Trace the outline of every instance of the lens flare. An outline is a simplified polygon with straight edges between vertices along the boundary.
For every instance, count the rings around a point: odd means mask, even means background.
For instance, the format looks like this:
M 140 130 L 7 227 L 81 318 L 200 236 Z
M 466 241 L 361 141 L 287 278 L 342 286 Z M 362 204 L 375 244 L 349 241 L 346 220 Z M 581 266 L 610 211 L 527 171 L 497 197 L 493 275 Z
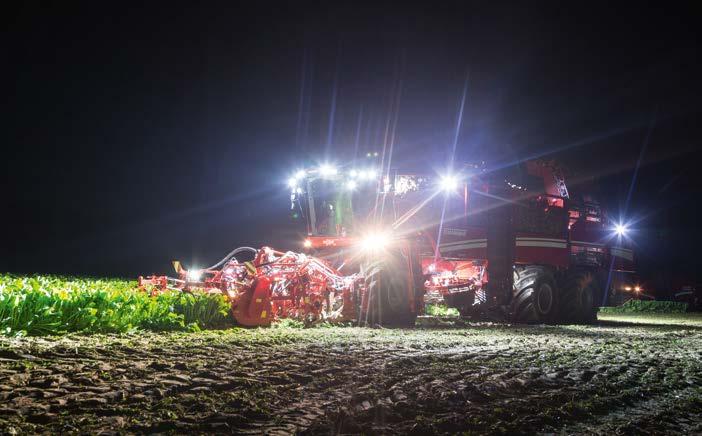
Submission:
M 390 239 L 388 235 L 384 233 L 379 232 L 375 232 L 367 235 L 361 240 L 361 245 L 364 250 L 371 251 L 375 251 L 380 250 L 384 248 L 388 245 Z
M 619 236 L 625 236 L 628 232 L 628 228 L 626 225 L 622 224 L 616 224 L 614 229 L 616 234 Z
M 443 191 L 450 192 L 455 191 L 458 187 L 458 180 L 455 176 L 451 175 L 441 176 L 440 183 L 440 187 Z
M 330 177 L 334 176 L 338 173 L 338 169 L 336 167 L 326 164 L 319 167 L 319 172 L 322 177 Z
M 187 277 L 188 281 L 194 281 L 192 282 L 198 281 L 202 278 L 203 271 L 199 269 L 194 269 L 187 272 Z

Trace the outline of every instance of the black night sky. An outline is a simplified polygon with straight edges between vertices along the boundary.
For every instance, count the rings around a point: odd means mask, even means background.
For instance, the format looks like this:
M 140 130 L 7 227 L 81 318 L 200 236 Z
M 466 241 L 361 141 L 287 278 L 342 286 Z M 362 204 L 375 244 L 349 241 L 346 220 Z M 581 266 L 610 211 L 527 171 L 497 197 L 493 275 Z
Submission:
M 2 133 L 2 239 L 0 243 L 0 272 L 125 276 L 170 271 L 170 259 L 179 258 L 186 264 L 211 264 L 235 246 L 267 244 L 283 248 L 297 248 L 301 237 L 289 221 L 286 179 L 302 162 L 348 159 L 355 151 L 381 149 L 384 130 L 395 98 L 400 95 L 393 160 L 399 165 L 442 168 L 449 158 L 463 86 L 468 76 L 466 108 L 457 146 L 457 161 L 503 162 L 549 153 L 569 166 L 572 189 L 593 188 L 614 213 L 622 213 L 639 158 L 641 162 L 626 218 L 632 220 L 641 275 L 660 289 L 673 281 L 700 282 L 699 182 L 701 138 L 698 15 L 683 4 L 659 9 L 603 3 L 560 3 L 487 6 L 490 2 L 425 2 L 423 6 L 271 2 L 190 3 L 187 7 L 151 2 L 144 6 L 105 2 L 26 4 L 3 15 L 3 63 L 4 79 Z

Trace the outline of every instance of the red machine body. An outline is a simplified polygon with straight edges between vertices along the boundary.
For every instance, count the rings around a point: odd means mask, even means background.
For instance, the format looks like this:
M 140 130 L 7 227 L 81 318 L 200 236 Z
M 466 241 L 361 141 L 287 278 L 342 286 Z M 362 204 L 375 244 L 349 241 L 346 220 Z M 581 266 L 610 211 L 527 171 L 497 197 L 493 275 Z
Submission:
M 276 251 L 270 248 L 248 249 L 253 259 L 241 263 L 233 254 L 207 270 L 193 272 L 177 268 L 179 278 L 153 277 L 139 279 L 140 286 L 158 292 L 171 288 L 188 292 L 196 289 L 224 294 L 231 303 L 233 316 L 239 324 L 247 326 L 267 325 L 276 318 L 294 318 L 310 323 L 322 321 L 366 321 L 370 324 L 395 323 L 411 326 L 426 302 L 441 301 L 458 308 L 464 316 L 483 315 L 520 322 L 588 321 L 613 290 L 633 286 L 634 257 L 626 238 L 612 233 L 612 222 L 602 208 L 585 194 L 575 201 L 568 192 L 561 169 L 553 162 L 533 160 L 504 172 L 487 170 L 473 164 L 456 173 L 458 183 L 437 182 L 436 177 L 387 172 L 379 178 L 375 171 L 351 169 L 344 175 L 325 167 L 301 172 L 290 180 L 292 210 L 305 218 L 306 236 L 302 245 L 308 254 Z
M 163 276 L 139 277 L 139 286 L 154 293 L 163 292 L 169 289 L 188 292 L 200 291 L 223 294 L 231 302 L 233 318 L 242 326 L 264 326 L 279 318 L 293 318 L 309 323 L 324 321 L 349 321 L 353 319 L 351 295 L 358 289 L 359 275 L 342 276 L 321 259 L 298 253 L 276 251 L 266 246 L 256 251 L 253 261 L 241 262 L 233 257 L 225 262 L 221 268 L 194 271 L 178 270 L 179 278 L 170 278 Z
M 614 224 L 600 205 L 584 194 L 579 201 L 570 197 L 560 168 L 553 161 L 528 161 L 520 170 L 496 176 L 477 172 L 465 179 L 465 187 L 453 193 L 448 201 L 458 204 L 452 208 L 465 211 L 451 215 L 437 226 L 424 230 L 433 241 L 422 262 L 426 273 L 431 275 L 435 286 L 428 282 L 427 290 L 441 292 L 446 302 L 457 307 L 465 314 L 487 301 L 486 291 L 491 277 L 486 273 L 491 270 L 489 247 L 498 223 L 493 212 L 497 209 L 506 219 L 497 232 L 502 240 L 501 251 L 509 268 L 503 278 L 510 283 L 501 292 L 511 294 L 502 310 L 518 321 L 565 321 L 568 315 L 579 321 L 592 317 L 592 310 L 607 300 L 609 294 L 633 285 L 634 259 L 629 239 L 613 231 Z M 538 290 L 520 288 L 519 277 L 522 272 L 542 276 L 551 288 L 547 306 L 554 308 L 559 306 L 565 310 L 544 308 L 539 315 L 538 305 L 529 297 L 524 304 L 533 306 L 529 315 L 521 315 L 517 298 L 523 290 L 529 295 L 538 294 Z M 493 238 L 493 245 L 501 242 Z

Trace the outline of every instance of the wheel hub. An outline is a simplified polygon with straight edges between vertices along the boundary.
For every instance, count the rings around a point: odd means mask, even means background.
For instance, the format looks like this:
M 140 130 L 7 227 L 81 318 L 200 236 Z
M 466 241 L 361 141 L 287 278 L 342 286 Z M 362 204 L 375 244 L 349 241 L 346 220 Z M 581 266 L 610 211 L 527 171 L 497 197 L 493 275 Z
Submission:
M 536 301 L 538 310 L 540 314 L 544 315 L 550 313 L 551 309 L 553 305 L 553 291 L 552 287 L 548 284 L 545 283 L 540 286 Z

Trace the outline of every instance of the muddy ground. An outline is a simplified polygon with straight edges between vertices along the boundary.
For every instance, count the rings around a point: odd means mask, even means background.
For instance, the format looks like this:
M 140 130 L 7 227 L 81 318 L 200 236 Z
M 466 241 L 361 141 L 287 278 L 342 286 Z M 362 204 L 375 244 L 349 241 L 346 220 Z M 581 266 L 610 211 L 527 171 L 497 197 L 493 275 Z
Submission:
M 480 433 L 618 433 L 645 432 L 702 433 L 702 321 L 676 325 L 666 324 L 625 324 L 608 321 L 596 326 L 512 326 L 481 324 L 401 330 L 342 328 L 229 330 L 181 334 L 143 333 L 119 336 L 72 336 L 60 338 L 0 339 L 0 434 L 80 432 L 249 433 L 453 433 L 461 431 Z

